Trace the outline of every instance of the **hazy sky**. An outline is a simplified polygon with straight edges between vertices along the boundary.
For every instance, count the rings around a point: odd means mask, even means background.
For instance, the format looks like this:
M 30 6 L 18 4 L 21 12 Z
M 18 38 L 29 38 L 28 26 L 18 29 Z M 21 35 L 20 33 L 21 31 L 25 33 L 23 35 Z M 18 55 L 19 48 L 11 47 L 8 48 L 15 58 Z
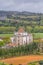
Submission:
M 43 12 L 43 0 L 0 0 L 0 10 L 4 10 L 8 11 L 6 10 L 10 11 L 8 10 L 15 11 L 23 11 L 36 12 Z

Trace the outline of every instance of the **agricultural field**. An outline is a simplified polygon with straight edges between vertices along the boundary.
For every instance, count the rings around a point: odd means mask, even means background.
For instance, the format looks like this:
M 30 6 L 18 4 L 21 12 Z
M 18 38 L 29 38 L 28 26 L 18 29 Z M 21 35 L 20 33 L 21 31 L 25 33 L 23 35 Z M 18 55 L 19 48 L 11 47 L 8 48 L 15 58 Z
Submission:
M 0 37 L 7 37 L 5 38 L 10 37 L 14 36 L 14 34 L 0 34 Z
M 43 33 L 32 33 L 32 34 L 35 39 L 39 38 L 43 38 Z M 10 37 L 14 36 L 14 33 L 10 34 L 12 33 L 8 34 L 0 34 L 0 37 Z
M 43 38 L 43 33 L 33 33 L 33 36 L 35 39 L 39 38 Z
M 3 62 L 15 65 L 20 65 L 18 64 L 26 65 L 30 65 L 27 63 L 34 62 L 38 61 L 43 60 L 43 55 L 31 55 L 27 56 L 15 57 L 6 59 L 0 60 L 0 62 Z

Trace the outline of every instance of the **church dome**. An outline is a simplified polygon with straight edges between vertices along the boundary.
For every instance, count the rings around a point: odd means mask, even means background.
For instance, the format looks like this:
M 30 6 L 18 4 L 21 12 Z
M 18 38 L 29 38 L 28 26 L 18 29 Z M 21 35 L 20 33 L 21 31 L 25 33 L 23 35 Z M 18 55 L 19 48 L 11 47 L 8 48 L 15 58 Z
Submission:
M 23 28 L 19 28 L 18 33 L 23 33 L 24 31 L 24 29 Z

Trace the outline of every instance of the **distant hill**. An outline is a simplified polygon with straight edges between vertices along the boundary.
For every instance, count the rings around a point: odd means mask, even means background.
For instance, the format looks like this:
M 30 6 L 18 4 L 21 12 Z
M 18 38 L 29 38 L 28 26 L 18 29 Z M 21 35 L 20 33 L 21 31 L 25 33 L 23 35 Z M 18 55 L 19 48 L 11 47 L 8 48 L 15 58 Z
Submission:
M 0 16 L 4 16 L 13 15 L 39 15 L 43 13 L 36 13 L 24 11 L 23 12 L 13 11 L 0 11 Z

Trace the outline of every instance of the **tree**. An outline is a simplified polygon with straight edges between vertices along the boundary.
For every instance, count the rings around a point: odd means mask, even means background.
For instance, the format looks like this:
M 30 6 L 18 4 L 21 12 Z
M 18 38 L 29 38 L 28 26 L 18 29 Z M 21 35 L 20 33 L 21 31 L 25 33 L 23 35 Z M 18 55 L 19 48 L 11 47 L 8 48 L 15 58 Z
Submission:
M 0 41 L 0 47 L 5 45 L 4 41 Z

